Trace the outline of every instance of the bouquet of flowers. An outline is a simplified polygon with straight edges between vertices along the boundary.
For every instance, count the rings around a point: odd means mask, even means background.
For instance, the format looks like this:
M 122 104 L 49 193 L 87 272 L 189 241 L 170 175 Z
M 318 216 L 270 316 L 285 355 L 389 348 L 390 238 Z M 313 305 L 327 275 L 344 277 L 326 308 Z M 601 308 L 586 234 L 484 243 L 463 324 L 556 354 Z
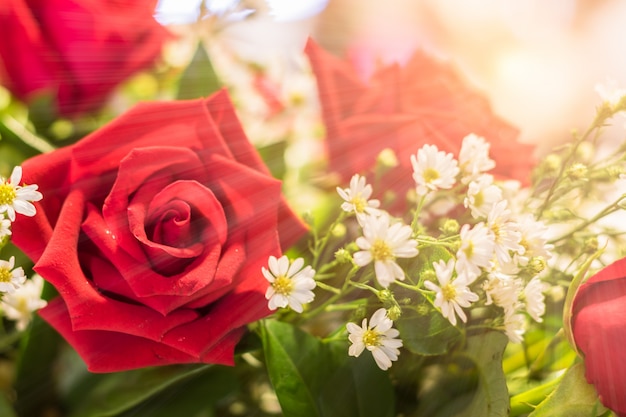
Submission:
M 332 54 L 309 38 L 293 72 L 252 63 L 215 42 L 216 12 L 200 20 L 201 35 L 173 34 L 152 19 L 154 1 L 136 2 L 131 8 L 112 1 L 85 2 L 12 0 L 0 6 L 0 26 L 12 30 L 15 41 L 0 43 L 0 232 L 0 282 L 2 325 L 0 336 L 0 409 L 2 416 L 379 416 L 626 416 L 626 363 L 620 349 L 624 340 L 625 255 L 626 147 L 604 134 L 626 109 L 626 91 L 599 89 L 602 101 L 587 129 L 539 159 L 533 146 L 518 141 L 518 130 L 493 112 L 488 100 L 451 64 L 418 50 L 404 65 L 380 66 L 364 78 L 352 62 Z M 183 67 L 163 58 L 163 49 L 183 43 L 197 46 Z M 236 4 L 229 15 L 254 19 L 253 11 Z

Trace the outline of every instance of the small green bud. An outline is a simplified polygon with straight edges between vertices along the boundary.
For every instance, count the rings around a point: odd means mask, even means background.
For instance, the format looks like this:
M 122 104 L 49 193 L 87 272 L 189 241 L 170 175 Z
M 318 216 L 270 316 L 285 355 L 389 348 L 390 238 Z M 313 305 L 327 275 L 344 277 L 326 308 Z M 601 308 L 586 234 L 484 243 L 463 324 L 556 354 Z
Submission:
M 335 225 L 331 231 L 331 233 L 334 237 L 338 237 L 339 238 L 345 236 L 347 231 L 346 227 L 343 223 L 339 223 Z
M 387 317 L 393 321 L 395 321 L 401 317 L 402 311 L 400 307 L 396 305 L 388 309 L 387 310 Z
M 460 226 L 457 220 L 453 219 L 446 219 L 443 224 L 440 230 L 441 230 L 444 235 L 449 236 L 454 235 L 458 233 L 460 229 Z
M 430 269 L 425 271 L 424 271 L 421 276 L 421 278 L 425 280 L 437 282 L 437 279 L 435 271 Z
M 584 242 L 584 251 L 591 254 L 597 252 L 598 248 L 598 240 L 596 236 L 594 236 L 587 238 Z
M 533 257 L 530 261 L 527 267 L 531 274 L 534 276 L 540 273 L 547 267 L 547 263 L 545 259 L 542 257 Z
M 549 154 L 544 160 L 543 164 L 547 172 L 552 173 L 557 173 L 560 168 L 562 163 L 562 159 L 559 155 L 555 154 Z
M 416 308 L 416 311 L 418 315 L 425 316 L 429 314 L 430 313 L 430 309 L 426 303 L 421 303 L 423 304 L 419 304 Z
M 581 163 L 575 163 L 567 169 L 566 173 L 571 179 L 576 180 L 587 180 L 588 170 L 587 166 Z
M 335 253 L 335 259 L 339 262 L 343 264 L 344 263 L 351 263 L 352 261 L 352 256 L 349 251 L 343 248 L 339 248 Z
M 382 303 L 386 305 L 391 303 L 395 305 L 395 299 L 393 293 L 388 289 L 384 289 L 380 291 L 377 293 L 379 299 Z
M 398 159 L 395 152 L 389 148 L 385 148 L 378 154 L 377 161 L 378 165 L 385 168 L 393 168 L 399 165 Z

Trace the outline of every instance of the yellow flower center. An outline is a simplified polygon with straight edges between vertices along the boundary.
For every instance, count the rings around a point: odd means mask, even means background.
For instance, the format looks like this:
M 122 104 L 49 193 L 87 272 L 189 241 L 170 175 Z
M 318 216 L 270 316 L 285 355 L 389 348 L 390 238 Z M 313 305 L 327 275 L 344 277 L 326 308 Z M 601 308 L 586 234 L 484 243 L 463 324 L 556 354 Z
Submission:
M 442 293 L 444 300 L 449 301 L 454 300 L 456 297 L 457 293 L 456 288 L 451 284 L 449 283 L 442 287 Z
M 380 344 L 380 334 L 373 330 L 369 329 L 364 332 L 364 333 L 362 338 L 365 345 L 370 347 L 373 346 L 379 346 Z
M 375 261 L 383 261 L 395 259 L 394 258 L 392 251 L 388 244 L 384 241 L 379 239 L 374 242 L 371 249 L 372 256 Z
M 293 284 L 292 280 L 287 277 L 283 275 L 279 275 L 276 279 L 272 285 L 277 294 L 286 295 L 290 295 L 293 289 Z
M 8 184 L 1 184 L 0 187 L 0 205 L 9 205 L 13 204 L 13 203 L 16 198 L 16 193 L 14 187 Z
M 12 279 L 12 274 L 10 270 L 8 268 L 4 267 L 0 267 L 0 282 L 5 283 L 10 283 Z
M 478 192 L 478 193 L 474 195 L 474 205 L 475 207 L 479 207 L 483 205 L 484 203 L 484 196 L 482 192 Z
M 436 169 L 432 168 L 429 167 L 424 170 L 423 175 L 425 182 L 429 183 L 440 178 L 440 174 Z
M 356 213 L 363 213 L 365 209 L 366 205 L 366 201 L 358 195 L 351 199 L 350 203 L 354 205 L 354 209 Z
M 474 246 L 473 242 L 470 241 L 467 246 L 463 251 L 468 259 L 471 258 L 474 252 Z

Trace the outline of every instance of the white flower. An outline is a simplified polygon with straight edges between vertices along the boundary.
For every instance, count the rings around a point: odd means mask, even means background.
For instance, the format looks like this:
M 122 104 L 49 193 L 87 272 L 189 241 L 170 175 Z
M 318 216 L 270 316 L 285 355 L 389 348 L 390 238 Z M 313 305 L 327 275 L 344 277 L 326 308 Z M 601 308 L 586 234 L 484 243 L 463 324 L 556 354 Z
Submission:
M 477 177 L 478 175 L 495 167 L 495 162 L 489 158 L 489 154 L 490 144 L 483 138 L 472 133 L 466 136 L 463 140 L 459 155 L 459 164 L 463 175 L 462 182 L 466 184 Z
M 459 275 L 456 279 L 452 280 L 452 276 L 455 269 L 455 259 L 450 259 L 447 263 L 442 260 L 433 263 L 436 275 L 440 285 L 438 286 L 428 280 L 424 282 L 424 286 L 428 289 L 436 293 L 434 305 L 441 310 L 443 316 L 448 319 L 453 326 L 457 324 L 456 316 L 458 315 L 463 322 L 467 322 L 467 317 L 462 307 L 466 308 L 479 299 L 478 295 L 470 291 L 468 287 L 470 283 L 464 275 Z
M 464 206 L 470 208 L 472 216 L 475 218 L 486 217 L 494 204 L 502 200 L 502 190 L 493 183 L 493 176 L 486 174 L 484 174 L 479 176 L 474 180 L 469 183 L 467 194 L 464 200 Z
M 547 237 L 548 229 L 541 221 L 537 221 L 531 214 L 522 215 L 518 222 L 521 235 L 520 245 L 522 246 L 522 250 L 518 252 L 515 256 L 517 263 L 523 266 L 527 265 L 530 260 L 534 257 L 541 257 L 546 260 L 551 258 L 551 252 L 553 245 L 547 243 Z
M 504 330 L 509 339 L 513 343 L 521 343 L 526 329 L 526 321 L 524 315 L 515 312 L 505 313 L 504 322 Z
M 41 276 L 35 274 L 30 280 L 26 280 L 23 286 L 19 287 L 16 291 L 11 294 L 5 294 L 1 302 L 1 306 L 4 313 L 8 319 L 16 321 L 16 326 L 17 330 L 21 331 L 25 329 L 31 321 L 33 312 L 48 305 L 46 301 L 40 298 L 44 282 Z
M 355 174 L 350 181 L 350 187 L 345 189 L 337 188 L 338 193 L 344 201 L 341 206 L 343 210 L 349 213 L 354 212 L 359 220 L 362 220 L 362 217 L 367 214 L 373 215 L 379 213 L 378 209 L 380 202 L 375 199 L 370 199 L 373 191 L 371 185 L 366 183 L 366 178 L 357 174 Z
M 522 288 L 522 281 L 513 277 L 508 275 L 496 272 L 494 272 L 488 275 L 488 279 L 484 282 L 482 286 L 487 298 L 486 305 L 494 304 L 504 310 L 505 315 L 517 311 L 521 306 L 519 299 Z
M 303 304 L 310 303 L 314 298 L 314 293 L 311 291 L 316 287 L 316 283 L 314 279 L 315 272 L 309 265 L 302 269 L 305 261 L 301 258 L 296 258 L 291 264 L 286 255 L 279 258 L 270 255 L 268 262 L 269 270 L 263 267 L 262 272 L 264 276 L 271 284 L 268 288 L 265 295 L 269 301 L 268 306 L 272 311 L 279 307 L 283 308 L 288 306 L 293 310 L 299 313 L 303 312 Z
M 611 108 L 615 108 L 626 94 L 626 89 L 622 88 L 618 88 L 617 83 L 615 80 L 610 79 L 604 84 L 599 83 L 595 85 L 595 90 L 603 101 L 607 103 Z
M 418 195 L 424 195 L 431 191 L 435 191 L 439 189 L 450 189 L 455 183 L 455 179 L 459 171 L 458 165 L 452 154 L 441 151 L 434 145 L 426 145 L 417 151 L 417 156 L 412 154 L 410 158 L 413 168 L 413 177 L 416 183 L 416 191 Z
M 8 219 L 4 218 L 0 218 L 0 240 L 7 236 L 9 236 L 12 234 L 11 229 L 11 221 Z
M 542 317 L 545 312 L 545 297 L 543 293 L 546 289 L 546 285 L 538 277 L 534 277 L 526 286 L 523 291 L 527 313 L 537 322 L 542 322 Z
M 28 216 L 33 216 L 37 213 L 34 205 L 30 202 L 42 200 L 42 194 L 37 191 L 38 185 L 19 186 L 22 175 L 22 168 L 19 166 L 15 166 L 8 181 L 0 177 L 0 213 L 6 213 L 11 222 L 15 220 L 16 212 Z
M 14 269 L 15 263 L 15 259 L 12 255 L 9 261 L 0 260 L 0 293 L 7 293 L 11 294 L 25 282 L 26 278 L 23 271 L 22 266 Z
M 387 288 L 395 279 L 404 280 L 404 272 L 395 261 L 396 258 L 410 258 L 418 255 L 417 240 L 410 239 L 412 232 L 411 227 L 399 222 L 389 225 L 390 221 L 389 215 L 384 213 L 380 216 L 367 216 L 363 218 L 363 236 L 356 239 L 356 244 L 361 250 L 353 254 L 355 264 L 362 267 L 373 261 L 377 280 L 382 287 Z
M 399 336 L 399 331 L 393 328 L 393 321 L 387 317 L 385 308 L 379 308 L 372 316 L 369 325 L 366 318 L 363 319 L 361 327 L 354 323 L 347 323 L 346 327 L 349 333 L 349 339 L 352 344 L 349 348 L 348 352 L 350 356 L 358 357 L 366 349 L 371 352 L 379 368 L 385 371 L 392 366 L 392 361 L 396 361 L 400 352 L 399 349 L 403 344 L 401 340 L 396 338 Z
M 493 257 L 495 244 L 494 237 L 490 230 L 482 222 L 477 224 L 471 229 L 469 224 L 463 225 L 460 232 L 461 243 L 457 255 L 456 271 L 458 275 L 466 274 L 470 280 L 478 277 L 481 272 L 480 268 L 485 268 L 489 266 Z
M 492 207 L 487 217 L 487 226 L 493 234 L 495 245 L 494 249 L 497 262 L 501 265 L 505 265 L 511 262 L 511 252 L 519 253 L 524 250 L 520 243 L 522 236 L 517 223 L 511 220 L 511 211 L 507 209 L 507 200 L 501 200 Z

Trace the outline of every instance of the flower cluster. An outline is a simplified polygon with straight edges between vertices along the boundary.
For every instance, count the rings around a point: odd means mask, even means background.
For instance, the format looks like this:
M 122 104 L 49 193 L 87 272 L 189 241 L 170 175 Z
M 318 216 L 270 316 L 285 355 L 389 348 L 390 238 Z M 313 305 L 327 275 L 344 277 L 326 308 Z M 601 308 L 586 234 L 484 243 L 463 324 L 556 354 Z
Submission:
M 0 306 L 6 318 L 16 321 L 16 328 L 21 331 L 25 329 L 30 320 L 33 311 L 45 306 L 46 302 L 40 299 L 41 292 L 43 287 L 43 281 L 40 277 L 27 280 L 23 267 L 16 267 L 15 257 L 11 256 L 8 261 L 0 259 Z M 0 178 L 0 249 L 6 245 L 11 237 L 12 233 L 11 227 L 18 214 L 30 217 L 36 215 L 36 208 L 32 203 L 42 200 L 43 196 L 38 190 L 38 186 L 34 184 L 30 185 L 20 185 L 22 178 L 22 166 L 15 166 L 9 178 Z

